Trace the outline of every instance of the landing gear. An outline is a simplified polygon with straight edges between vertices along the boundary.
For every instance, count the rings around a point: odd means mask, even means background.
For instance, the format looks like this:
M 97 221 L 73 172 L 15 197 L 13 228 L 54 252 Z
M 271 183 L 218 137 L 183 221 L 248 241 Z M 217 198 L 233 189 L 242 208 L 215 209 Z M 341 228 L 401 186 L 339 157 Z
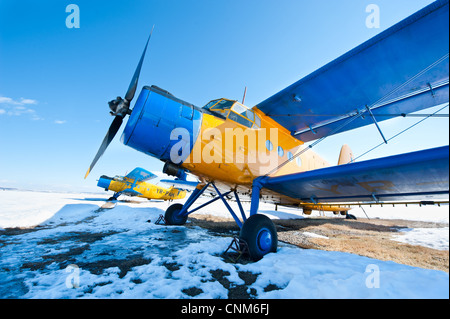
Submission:
M 239 238 L 247 243 L 248 248 L 251 259 L 255 261 L 259 260 L 268 253 L 272 252 L 276 252 L 278 242 L 276 229 L 272 221 L 265 215 L 256 214 L 248 218 L 241 229 Z
M 187 219 L 187 215 L 181 215 L 180 212 L 182 211 L 183 205 L 178 203 L 172 205 L 166 210 L 165 215 L 164 217 L 167 225 L 183 225 L 186 223 Z
M 121 192 L 115 192 L 114 195 L 109 198 L 108 201 L 114 201 L 118 200 L 118 198 L 121 194 Z
M 278 242 L 276 229 L 274 224 L 267 216 L 263 215 L 257 214 L 259 204 L 261 185 L 254 182 L 252 188 L 250 215 L 248 219 L 245 214 L 237 193 L 234 189 L 222 194 L 213 182 L 197 186 L 185 203 L 184 205 L 180 204 L 172 204 L 166 211 L 164 217 L 167 225 L 185 225 L 188 215 L 203 207 L 204 207 L 218 200 L 222 200 L 224 204 L 237 224 L 241 228 L 240 235 L 241 246 L 244 242 L 247 244 L 249 253 L 252 260 L 256 261 L 261 259 L 266 254 L 272 252 L 276 252 Z M 218 196 L 203 204 L 191 210 L 190 208 L 195 201 L 199 198 L 209 185 L 213 186 Z M 240 219 L 229 205 L 226 199 L 228 199 L 234 194 L 242 219 Z

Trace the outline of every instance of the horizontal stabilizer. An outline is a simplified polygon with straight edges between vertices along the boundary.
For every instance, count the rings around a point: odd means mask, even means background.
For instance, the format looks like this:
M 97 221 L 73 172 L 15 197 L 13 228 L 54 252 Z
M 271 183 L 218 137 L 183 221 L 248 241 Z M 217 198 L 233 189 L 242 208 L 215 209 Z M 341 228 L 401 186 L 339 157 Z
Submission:
M 194 190 L 198 184 L 198 182 L 191 181 L 175 180 L 161 180 L 160 182 L 165 184 L 165 185 L 174 187 L 174 188 L 186 190 Z
M 439 199 L 449 199 L 449 146 L 442 147 L 382 158 L 347 164 L 304 172 L 274 177 L 261 177 L 260 182 L 263 187 L 273 191 L 307 203 L 346 203 L 400 201 L 423 201 Z

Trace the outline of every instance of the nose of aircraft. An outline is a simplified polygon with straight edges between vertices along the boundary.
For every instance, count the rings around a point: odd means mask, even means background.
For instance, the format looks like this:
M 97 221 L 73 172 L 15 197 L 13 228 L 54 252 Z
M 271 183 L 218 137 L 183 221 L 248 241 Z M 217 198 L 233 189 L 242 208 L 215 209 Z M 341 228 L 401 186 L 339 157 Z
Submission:
M 102 175 L 98 181 L 98 182 L 97 186 L 106 189 L 107 191 L 109 187 L 111 182 L 111 178 L 104 175 Z
M 173 152 L 171 157 L 171 149 L 177 143 L 176 155 L 181 156 L 179 160 L 183 161 L 189 155 L 198 136 L 200 129 L 202 117 L 201 111 L 196 107 L 191 104 L 176 98 L 170 93 L 155 86 L 145 86 L 142 90 L 138 98 L 122 135 L 121 140 L 124 144 L 142 152 L 160 159 L 164 161 L 170 160 L 178 164 L 173 158 Z

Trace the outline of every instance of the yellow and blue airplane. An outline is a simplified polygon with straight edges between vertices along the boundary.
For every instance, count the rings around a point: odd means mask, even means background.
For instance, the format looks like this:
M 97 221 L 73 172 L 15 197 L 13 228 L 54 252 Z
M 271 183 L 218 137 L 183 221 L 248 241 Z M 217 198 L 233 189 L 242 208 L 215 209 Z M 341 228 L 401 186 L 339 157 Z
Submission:
M 120 176 L 110 177 L 103 175 L 99 178 L 97 186 L 103 188 L 107 191 L 114 191 L 114 195 L 108 199 L 111 200 L 117 200 L 120 195 L 136 196 L 148 199 L 167 200 L 176 200 L 185 198 L 187 191 L 173 187 L 165 188 L 146 182 L 158 176 L 144 169 L 138 167 L 125 176 Z
M 303 208 L 305 212 L 323 209 L 345 213 L 349 208 L 342 208 L 340 204 L 380 203 L 404 201 L 431 201 L 444 198 L 448 200 L 449 186 L 449 150 L 447 146 L 359 162 L 353 162 L 350 149 L 344 145 L 339 158 L 339 165 L 331 165 L 310 149 L 328 136 L 374 124 L 383 139 L 387 142 L 377 122 L 449 102 L 449 0 L 440 0 L 428 6 L 251 108 L 237 101 L 224 98 L 213 100 L 201 108 L 180 99 L 168 92 L 155 86 L 144 86 L 131 110 L 130 105 L 136 91 L 139 76 L 151 33 L 125 96 L 108 102 L 114 119 L 99 149 L 86 174 L 86 178 L 119 129 L 126 115 L 131 115 L 120 138 L 124 144 L 164 162 L 164 173 L 179 178 L 176 184 L 185 185 L 185 173 L 196 175 L 200 181 L 184 204 L 174 204 L 166 210 L 165 219 L 169 224 L 180 225 L 185 223 L 189 214 L 217 200 L 221 199 L 240 228 L 240 239 L 247 243 L 251 257 L 256 260 L 277 249 L 277 234 L 273 221 L 258 212 L 260 201 Z M 197 208 L 190 208 L 208 188 L 214 191 L 218 196 Z M 249 217 L 245 214 L 239 198 L 248 196 L 251 202 Z M 241 217 L 236 214 L 225 199 L 234 194 Z

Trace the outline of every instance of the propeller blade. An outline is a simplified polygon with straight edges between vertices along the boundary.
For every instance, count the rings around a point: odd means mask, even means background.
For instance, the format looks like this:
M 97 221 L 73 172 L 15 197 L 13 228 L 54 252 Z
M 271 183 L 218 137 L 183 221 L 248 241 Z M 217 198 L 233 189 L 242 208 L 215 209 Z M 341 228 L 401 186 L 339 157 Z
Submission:
M 103 154 L 110 143 L 111 142 L 118 131 L 124 119 L 120 116 L 116 116 L 108 130 L 106 135 L 95 157 L 86 173 L 85 178 L 86 179 L 92 169 L 95 165 L 96 163 Z
M 95 165 L 96 163 L 103 154 L 108 146 L 111 142 L 118 131 L 123 121 L 123 118 L 128 114 L 130 114 L 129 106 L 131 101 L 134 97 L 137 87 L 139 77 L 143 62 L 148 46 L 151 37 L 153 32 L 154 25 L 149 36 L 143 52 L 132 79 L 124 99 L 122 99 L 119 97 L 115 100 L 109 102 L 109 105 L 112 111 L 111 114 L 116 115 L 95 157 L 86 173 L 85 180 Z
M 153 32 L 154 26 L 153 26 L 145 47 L 132 79 L 127 92 L 126 91 L 125 99 L 130 102 L 133 98 L 135 94 L 137 87 L 139 77 L 141 69 L 146 52 L 149 42 Z

